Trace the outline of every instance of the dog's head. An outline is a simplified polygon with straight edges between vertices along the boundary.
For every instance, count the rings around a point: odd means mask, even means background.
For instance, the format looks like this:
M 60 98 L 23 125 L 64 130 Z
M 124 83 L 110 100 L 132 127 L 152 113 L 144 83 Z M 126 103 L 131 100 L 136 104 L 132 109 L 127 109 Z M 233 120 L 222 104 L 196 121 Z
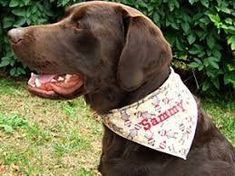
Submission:
M 64 18 L 55 24 L 34 26 L 22 28 L 13 29 L 9 31 L 12 47 L 15 53 L 21 60 L 25 64 L 39 75 L 32 74 L 29 84 L 30 91 L 38 95 L 45 97 L 55 97 L 59 96 L 68 97 L 72 95 L 84 94 L 88 94 L 110 85 L 114 85 L 122 90 L 127 92 L 135 90 L 145 83 L 152 74 L 157 74 L 168 67 L 171 59 L 171 51 L 169 45 L 164 38 L 160 30 L 146 17 L 140 12 L 130 7 L 116 3 L 96 1 L 82 3 L 76 4 L 68 8 Z

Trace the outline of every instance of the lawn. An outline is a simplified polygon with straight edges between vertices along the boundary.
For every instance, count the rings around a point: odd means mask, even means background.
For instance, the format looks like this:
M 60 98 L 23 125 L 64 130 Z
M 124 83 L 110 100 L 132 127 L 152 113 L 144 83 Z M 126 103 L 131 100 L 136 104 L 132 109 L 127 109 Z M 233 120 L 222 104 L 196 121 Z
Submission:
M 89 110 L 82 98 L 78 98 L 74 100 L 65 101 L 59 100 L 50 100 L 42 99 L 30 95 L 25 88 L 25 83 L 11 80 L 0 79 L 0 176 L 23 176 L 27 175 L 32 176 L 36 175 L 55 176 L 92 176 L 98 175 L 96 168 L 98 164 L 101 150 L 102 126 L 97 120 L 95 115 Z M 202 102 L 206 110 L 213 118 L 217 125 L 231 142 L 235 145 L 235 98 L 228 100 L 221 100 L 203 99 Z

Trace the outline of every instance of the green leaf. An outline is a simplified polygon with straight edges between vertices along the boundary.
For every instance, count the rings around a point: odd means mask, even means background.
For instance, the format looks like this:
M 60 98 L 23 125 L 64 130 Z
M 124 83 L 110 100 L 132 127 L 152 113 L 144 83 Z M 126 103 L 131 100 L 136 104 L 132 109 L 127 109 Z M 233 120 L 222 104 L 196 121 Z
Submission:
M 235 50 L 235 35 L 231 36 L 228 40 L 228 44 L 232 45 L 231 46 L 231 49 L 234 50 Z
M 19 67 L 17 69 L 17 74 L 20 75 L 25 75 L 26 73 L 26 72 L 23 68 Z
M 177 49 L 181 51 L 184 51 L 185 49 L 185 48 L 182 43 L 181 40 L 180 42 L 178 38 L 175 38 L 176 44 Z
M 204 65 L 200 65 L 198 68 L 199 71 L 202 71 L 204 69 Z
M 191 62 L 189 65 L 189 67 L 193 68 L 197 68 L 201 65 L 196 62 Z
M 139 1 L 139 4 L 138 2 L 139 7 L 141 7 L 147 9 L 148 9 L 148 5 L 144 2 L 143 1 Z
M 204 66 L 201 60 L 197 58 L 193 59 L 195 60 L 195 63 L 197 63 L 197 68 L 199 71 L 203 70 Z M 196 66 L 196 65 L 195 64 L 195 66 Z M 193 67 L 192 66 L 192 68 L 193 68 Z
M 209 6 L 209 0 L 201 0 L 201 4 L 206 7 L 208 8 Z
M 225 85 L 229 84 L 230 82 L 235 88 L 235 72 L 230 73 L 232 74 L 225 74 L 224 77 L 224 81 Z
M 218 14 L 214 15 L 212 14 L 210 14 L 208 15 L 212 22 L 217 23 L 221 22 L 220 16 Z
M 207 68 L 209 66 L 209 62 L 208 59 L 204 59 L 203 62 L 203 63 Z
M 4 7 L 8 5 L 9 1 L 4 0 L 0 0 L 0 5 L 2 5 Z
M 173 1 L 175 5 L 175 7 L 179 9 L 180 7 L 179 1 L 177 0 L 173 0 Z
M 190 27 L 189 23 L 185 22 L 182 22 L 181 25 L 181 27 L 186 34 L 188 34 L 191 30 L 190 31 Z
M 171 27 L 178 30 L 179 28 L 177 23 L 173 22 L 169 24 L 171 25 Z
M 229 71 L 230 72 L 235 71 L 235 62 L 231 63 L 226 65 L 226 66 Z
M 198 55 L 199 58 L 202 58 L 207 54 L 203 51 L 201 51 Z
M 190 22 L 191 20 L 195 22 L 196 22 L 201 19 L 204 15 L 202 13 L 199 13 L 195 14 L 192 16 Z
M 232 13 L 232 10 L 225 6 L 221 6 L 219 7 L 215 7 L 219 13 L 221 11 L 225 13 L 230 14 Z
M 194 61 L 201 65 L 202 63 L 203 62 L 199 59 L 197 58 L 193 59 L 196 60 Z
M 187 36 L 187 39 L 190 45 L 195 42 L 196 38 L 196 36 L 195 35 L 191 33 L 191 34 Z
M 214 68 L 219 69 L 219 66 L 217 62 L 218 59 L 214 57 L 209 57 L 207 58 L 210 65 Z
M 208 81 L 204 81 L 206 82 L 203 82 L 202 87 L 202 91 L 204 91 L 204 92 L 208 90 L 210 86 L 210 85 Z
M 226 23 L 230 25 L 233 25 L 234 20 L 230 18 L 226 18 L 225 20 L 225 24 Z
M 17 20 L 13 26 L 16 27 L 20 27 L 26 23 L 26 19 L 25 18 L 21 18 Z
M 4 17 L 3 20 L 3 28 L 5 29 L 13 26 L 13 25 L 15 21 L 16 20 L 12 17 Z
M 24 5 L 29 5 L 31 1 L 32 0 L 22 0 L 24 1 Z
M 20 2 L 19 0 L 11 0 L 9 6 L 10 7 L 15 7 L 19 6 Z
M 12 13 L 17 16 L 23 17 L 27 14 L 26 13 L 25 9 L 19 8 L 12 10 Z
M 11 65 L 12 61 L 13 61 L 11 57 L 6 56 L 2 58 L 1 57 L 0 67 L 4 67 L 10 65 Z
M 205 39 L 207 35 L 208 34 L 204 32 L 206 31 L 199 30 L 197 31 L 195 31 L 195 32 L 199 39 L 199 41 L 205 40 Z
M 199 22 L 203 23 L 203 25 L 206 25 L 210 23 L 210 21 L 207 16 L 205 17 L 203 17 L 199 19 Z
M 63 6 L 63 7 L 68 4 L 70 0 L 63 0 L 60 2 L 58 2 L 58 6 Z
M 217 76 L 212 72 L 211 68 L 208 68 L 206 72 L 207 76 L 210 78 L 215 78 Z
M 7 57 L 3 57 L 1 62 L 0 63 L 0 68 L 3 67 L 5 67 L 9 65 L 10 63 L 10 62 Z
M 169 8 L 172 13 L 173 9 L 174 11 L 175 5 L 173 1 L 169 1 L 168 4 Z
M 220 58 L 214 57 L 215 56 L 211 56 L 207 58 L 209 61 L 218 62 L 220 61 Z
M 19 76 L 16 74 L 17 72 L 15 67 L 10 70 L 10 75 L 13 76 Z
M 153 19 L 156 24 L 159 24 L 160 20 L 160 16 L 159 13 L 155 12 L 153 14 Z
M 213 49 L 215 45 L 215 40 L 212 34 L 209 34 L 209 35 L 206 39 L 208 47 L 211 49 Z
M 219 30 L 223 24 L 221 21 L 221 19 L 219 15 L 218 14 L 214 15 L 212 14 L 210 14 L 208 15 L 210 19 Z
M 220 85 L 218 77 L 212 80 L 212 84 L 217 88 L 218 91 L 220 87 Z
M 198 2 L 198 0 L 189 0 L 189 2 L 192 6 L 195 2 Z
M 222 57 L 220 50 L 214 49 L 213 52 L 213 56 L 219 60 L 216 61 L 220 61 L 221 59 L 221 55 Z
M 201 53 L 202 51 L 203 53 L 203 48 L 197 45 L 194 45 L 190 50 L 189 48 L 189 53 L 193 55 L 197 55 Z

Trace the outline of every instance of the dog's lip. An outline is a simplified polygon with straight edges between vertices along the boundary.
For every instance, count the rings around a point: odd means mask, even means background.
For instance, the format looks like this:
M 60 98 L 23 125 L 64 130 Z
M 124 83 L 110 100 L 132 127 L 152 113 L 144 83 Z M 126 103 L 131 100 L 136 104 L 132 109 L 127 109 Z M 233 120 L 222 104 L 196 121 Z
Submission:
M 82 89 L 84 82 L 83 76 L 80 74 L 66 74 L 62 75 L 52 74 L 53 75 L 42 74 L 38 75 L 34 73 L 31 73 L 31 76 L 28 82 L 28 90 L 33 94 L 46 98 L 52 98 L 60 96 L 64 97 L 69 96 L 75 92 L 77 92 L 81 89 Z

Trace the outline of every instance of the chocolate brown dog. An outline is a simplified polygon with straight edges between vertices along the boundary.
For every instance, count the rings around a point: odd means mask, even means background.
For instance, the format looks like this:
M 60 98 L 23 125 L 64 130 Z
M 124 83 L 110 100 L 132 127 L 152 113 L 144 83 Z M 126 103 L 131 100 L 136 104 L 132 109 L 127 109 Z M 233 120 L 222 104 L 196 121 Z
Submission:
M 170 64 L 172 53 L 169 45 L 158 28 L 146 17 L 140 12 L 130 7 L 116 3 L 97 1 L 75 4 L 67 9 L 65 17 L 55 24 L 34 26 L 9 30 L 12 47 L 16 55 L 31 69 L 40 75 L 32 74 L 28 84 L 31 92 L 40 96 L 52 98 L 61 97 L 69 98 L 83 95 L 87 103 L 99 114 L 104 116 L 114 109 L 118 109 L 139 101 L 156 90 L 165 83 L 171 73 Z M 104 129 L 103 146 L 99 169 L 103 176 L 235 176 L 235 154 L 233 146 L 226 140 L 203 111 L 197 100 L 197 126 L 194 139 L 186 160 L 143 146 L 118 135 L 105 126 Z M 179 107 L 173 114 L 184 109 Z M 133 117 L 127 116 L 126 122 Z

